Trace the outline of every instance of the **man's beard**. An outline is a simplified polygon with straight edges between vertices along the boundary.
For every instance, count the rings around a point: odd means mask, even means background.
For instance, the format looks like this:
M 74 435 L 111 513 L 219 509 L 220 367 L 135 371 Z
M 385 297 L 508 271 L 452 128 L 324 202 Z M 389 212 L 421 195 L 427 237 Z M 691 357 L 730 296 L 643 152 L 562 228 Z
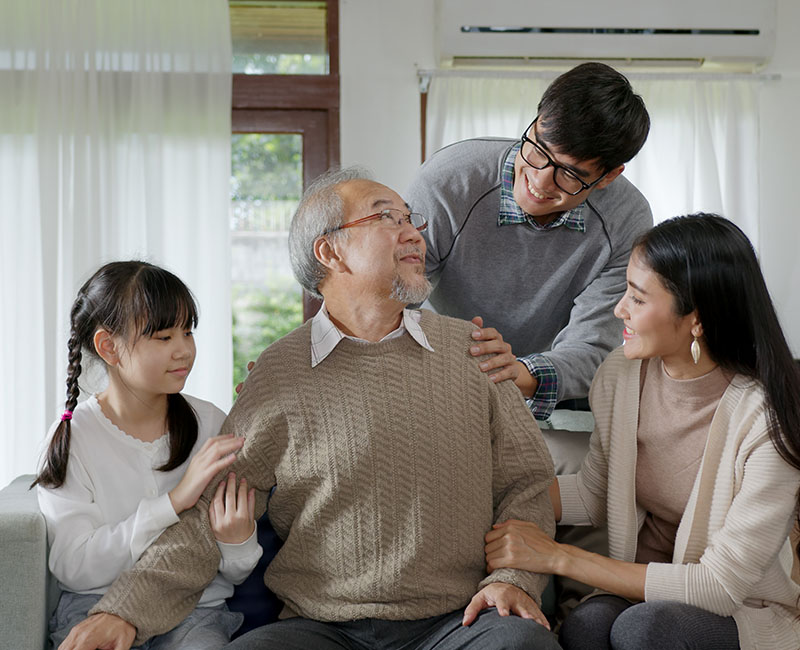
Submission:
M 395 300 L 404 304 L 420 304 L 425 301 L 432 290 L 432 286 L 428 279 L 424 277 L 423 273 L 414 276 L 413 280 L 409 281 L 402 277 L 399 271 L 400 259 L 404 256 L 414 253 L 418 255 L 424 260 L 424 254 L 422 249 L 414 245 L 410 245 L 397 253 L 395 273 L 392 283 L 392 287 L 390 298 Z
M 421 275 L 416 283 L 412 284 L 397 274 L 393 280 L 390 297 L 395 300 L 404 304 L 419 304 L 424 302 L 432 291 L 432 285 L 428 279 Z

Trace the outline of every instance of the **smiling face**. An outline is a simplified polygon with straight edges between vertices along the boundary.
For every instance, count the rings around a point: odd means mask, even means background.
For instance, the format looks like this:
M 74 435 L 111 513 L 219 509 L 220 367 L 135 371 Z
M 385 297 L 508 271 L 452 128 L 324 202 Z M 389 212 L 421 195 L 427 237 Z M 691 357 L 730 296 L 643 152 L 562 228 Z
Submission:
M 126 344 L 118 342 L 119 358 L 118 373 L 126 388 L 143 398 L 165 394 L 173 394 L 182 390 L 195 360 L 196 348 L 192 330 L 179 327 L 173 327 L 156 332 L 149 336 L 141 336 L 135 342 Z
M 391 224 L 388 220 L 376 220 L 349 228 L 347 238 L 340 240 L 337 246 L 350 273 L 348 278 L 357 290 L 369 292 L 379 298 L 392 298 L 404 304 L 423 302 L 430 290 L 430 284 L 424 275 L 425 265 L 425 243 L 420 232 L 410 224 L 399 226 Z M 388 208 L 393 208 L 407 213 L 410 209 L 397 193 L 385 186 L 375 182 L 361 179 L 344 183 L 337 189 L 345 205 L 345 224 Z
M 516 156 L 514 166 L 515 171 L 513 192 L 514 200 L 525 213 L 536 218 L 541 224 L 551 221 L 562 213 L 572 209 L 583 203 L 594 190 L 605 187 L 623 171 L 623 165 L 607 173 L 596 185 L 573 196 L 562 190 L 554 181 L 554 169 L 551 164 L 543 169 L 537 169 L 526 162 L 520 150 Z M 604 170 L 594 161 L 581 161 L 561 152 L 556 148 L 550 147 L 536 135 L 537 124 L 532 124 L 526 136 L 538 144 L 555 163 L 567 169 L 587 184 L 591 184 L 602 176 Z
M 628 359 L 645 359 L 661 357 L 666 367 L 680 368 L 693 366 L 690 349 L 694 336 L 699 336 L 703 333 L 695 311 L 680 317 L 675 311 L 674 296 L 666 289 L 658 275 L 645 265 L 634 249 L 627 268 L 627 290 L 616 306 L 613 313 L 624 322 L 623 338 L 625 342 L 623 350 Z M 669 372 L 674 377 L 682 373 Z

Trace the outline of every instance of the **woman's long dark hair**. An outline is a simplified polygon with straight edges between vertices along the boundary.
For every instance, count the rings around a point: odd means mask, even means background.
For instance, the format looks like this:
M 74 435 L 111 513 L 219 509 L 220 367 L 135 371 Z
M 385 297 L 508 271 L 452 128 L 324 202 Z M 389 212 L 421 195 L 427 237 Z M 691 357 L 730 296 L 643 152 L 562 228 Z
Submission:
M 656 273 L 674 297 L 676 313 L 683 316 L 697 310 L 707 348 L 712 359 L 724 369 L 748 376 L 760 382 L 765 394 L 770 438 L 779 454 L 793 467 L 800 469 L 800 369 L 793 359 L 780 325 L 754 250 L 744 233 L 731 222 L 717 215 L 700 213 L 663 221 L 634 242 L 634 255 Z
M 67 396 L 65 410 L 72 412 L 77 405 L 80 390 L 78 380 L 82 370 L 81 363 L 83 352 L 97 357 L 93 340 L 95 332 L 101 328 L 113 335 L 135 342 L 138 338 L 174 327 L 189 329 L 196 327 L 198 320 L 196 303 L 190 291 L 182 281 L 171 273 L 154 265 L 139 260 L 107 263 L 93 274 L 81 288 L 71 309 L 70 320 L 71 329 L 68 344 Z M 169 435 L 170 457 L 158 470 L 168 471 L 180 466 L 188 457 L 197 439 L 198 423 L 192 407 L 180 393 L 168 395 L 167 428 Z M 38 484 L 50 488 L 57 488 L 63 485 L 66 475 L 70 444 L 71 421 L 67 418 L 58 425 L 50 441 L 42 468 L 31 487 Z

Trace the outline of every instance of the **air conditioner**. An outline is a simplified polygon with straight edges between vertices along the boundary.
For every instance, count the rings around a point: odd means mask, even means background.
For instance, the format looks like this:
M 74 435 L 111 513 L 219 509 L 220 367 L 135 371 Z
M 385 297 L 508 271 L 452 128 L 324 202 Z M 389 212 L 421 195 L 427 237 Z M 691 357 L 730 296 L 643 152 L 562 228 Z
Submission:
M 602 2 L 577 0 L 436 0 L 436 28 L 439 63 L 445 66 L 465 61 L 476 61 L 580 59 L 606 60 L 738 63 L 765 64 L 773 54 L 776 28 L 776 0 L 606 0 Z

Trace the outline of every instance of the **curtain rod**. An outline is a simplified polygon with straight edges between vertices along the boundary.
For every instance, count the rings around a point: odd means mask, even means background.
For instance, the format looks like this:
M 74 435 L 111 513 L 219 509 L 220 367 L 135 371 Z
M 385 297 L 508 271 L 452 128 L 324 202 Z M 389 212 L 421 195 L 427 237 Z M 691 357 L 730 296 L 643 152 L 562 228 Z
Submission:
M 493 78 L 508 78 L 551 79 L 559 75 L 563 71 L 555 70 L 513 70 L 487 69 L 476 70 L 442 68 L 438 69 L 421 69 L 416 72 L 421 84 L 429 84 L 431 78 L 438 77 Z M 629 80 L 694 80 L 717 81 L 776 81 L 781 79 L 781 73 L 735 73 L 713 72 L 706 73 L 700 72 L 634 72 L 624 71 L 623 73 Z

